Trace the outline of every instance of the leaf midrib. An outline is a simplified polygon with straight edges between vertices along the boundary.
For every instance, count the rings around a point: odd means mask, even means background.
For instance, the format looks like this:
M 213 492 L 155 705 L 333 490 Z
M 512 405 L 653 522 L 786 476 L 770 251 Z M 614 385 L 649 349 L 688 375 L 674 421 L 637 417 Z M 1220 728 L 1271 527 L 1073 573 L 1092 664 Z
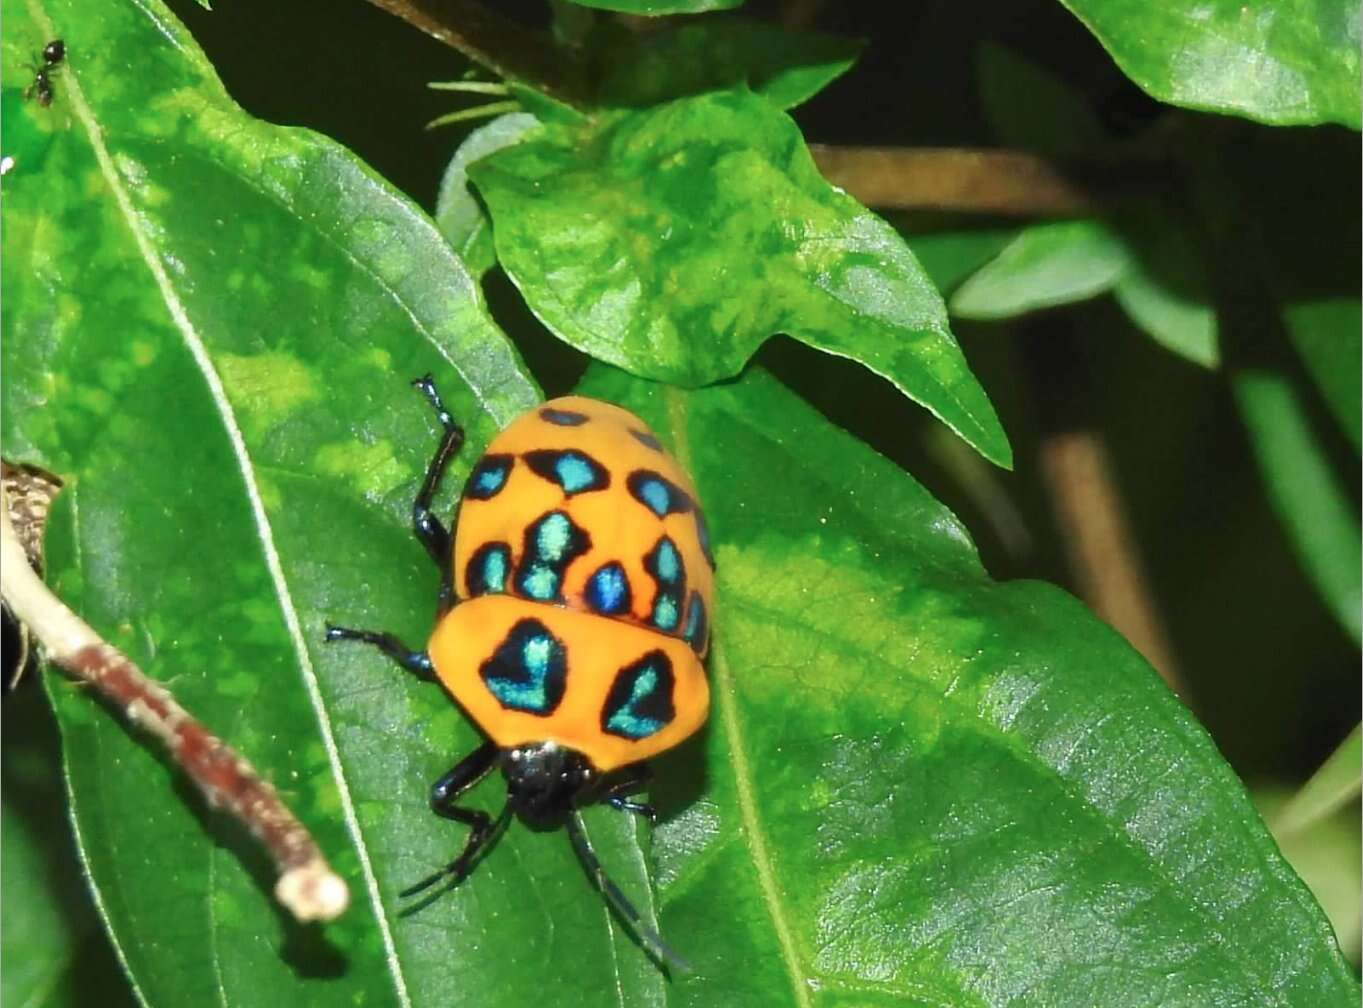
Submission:
M 796 1004 L 800 1008 L 812 1008 L 812 1001 L 801 970 L 793 934 L 781 896 L 757 805 L 752 772 L 744 745 L 743 734 L 734 695 L 734 687 L 722 645 L 717 640 L 711 649 L 710 664 L 721 724 L 729 742 L 728 753 L 736 789 L 744 840 L 749 849 L 765 907 L 773 925 Z M 686 472 L 693 472 L 689 440 L 686 436 L 686 400 L 678 389 L 668 386 L 664 393 L 670 439 L 677 458 Z
M 274 541 L 272 529 L 253 476 L 254 467 L 219 376 L 205 347 L 143 229 L 139 227 L 131 196 L 123 186 L 100 127 L 75 74 L 68 72 L 64 89 L 67 102 L 82 125 L 104 181 L 110 191 L 139 252 L 160 293 L 170 319 L 199 368 L 220 415 L 243 479 L 260 543 L 305 686 L 315 712 L 345 816 L 365 878 L 366 888 L 381 934 L 398 1002 L 404 1008 L 412 1008 L 406 982 L 378 889 L 368 849 L 355 809 L 317 677 L 301 635 L 301 626 Z M 49 38 L 57 33 L 40 0 L 29 0 L 29 14 Z M 106 924 L 114 931 L 106 912 Z

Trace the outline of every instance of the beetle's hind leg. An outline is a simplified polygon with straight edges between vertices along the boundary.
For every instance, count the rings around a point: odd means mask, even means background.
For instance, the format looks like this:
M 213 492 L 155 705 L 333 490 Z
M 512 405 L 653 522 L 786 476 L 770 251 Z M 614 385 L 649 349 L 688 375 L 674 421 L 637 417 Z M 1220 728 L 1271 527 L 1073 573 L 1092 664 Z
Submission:
M 427 468 L 423 482 L 413 503 L 412 511 L 413 531 L 441 572 L 441 610 L 447 609 L 453 598 L 451 539 L 449 531 L 431 510 L 433 499 L 450 461 L 462 446 L 465 434 L 444 405 L 431 374 L 413 380 L 412 385 L 423 394 L 434 410 L 444 430 L 443 436 Z
M 447 877 L 456 885 L 467 876 L 498 835 L 509 817 L 509 803 L 495 821 L 483 811 L 458 807 L 454 802 L 483 778 L 494 766 L 499 748 L 490 740 L 468 755 L 434 784 L 431 792 L 430 807 L 438 816 L 469 825 L 470 832 L 461 853 L 444 868 L 401 892 L 403 898 L 417 894 Z
M 342 640 L 361 641 L 377 648 L 385 655 L 423 681 L 435 681 L 436 677 L 430 657 L 426 652 L 411 649 L 391 633 L 362 630 L 327 624 L 325 638 L 327 644 Z

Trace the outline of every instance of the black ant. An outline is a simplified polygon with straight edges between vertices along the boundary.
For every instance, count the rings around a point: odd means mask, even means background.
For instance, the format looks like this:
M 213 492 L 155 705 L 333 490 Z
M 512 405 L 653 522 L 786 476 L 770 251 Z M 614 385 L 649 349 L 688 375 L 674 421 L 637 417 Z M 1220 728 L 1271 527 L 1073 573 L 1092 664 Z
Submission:
M 59 67 L 65 56 L 65 46 L 63 40 L 57 39 L 47 42 L 42 51 L 42 66 L 34 66 L 34 81 L 24 92 L 24 98 L 36 97 L 38 104 L 44 108 L 50 106 L 54 97 L 51 76 Z

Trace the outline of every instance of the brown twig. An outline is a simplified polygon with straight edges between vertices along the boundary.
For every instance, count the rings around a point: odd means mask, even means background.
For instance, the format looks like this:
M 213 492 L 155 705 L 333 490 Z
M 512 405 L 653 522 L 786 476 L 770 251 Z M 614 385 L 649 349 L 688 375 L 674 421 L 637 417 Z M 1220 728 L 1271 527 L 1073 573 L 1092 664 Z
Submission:
M 1173 654 L 1152 601 L 1141 562 L 1120 498 L 1113 481 L 1103 441 L 1092 430 L 1075 430 L 1050 434 L 1041 443 L 1040 460 L 1042 471 L 1080 596 L 1104 621 L 1121 633 L 1150 663 L 1175 693 L 1185 694 Z
M 1031 217 L 1087 215 L 1129 197 L 1166 191 L 1172 183 L 1171 173 L 1162 161 L 1105 154 L 1062 162 L 1026 152 L 996 149 L 944 148 L 847 147 L 810 144 L 811 154 L 824 177 L 870 207 L 899 210 L 930 210 Z
M 572 50 L 559 46 L 548 35 L 526 28 L 473 0 L 371 0 L 375 5 L 404 20 L 502 77 L 523 83 L 569 105 L 582 106 L 588 100 L 585 66 Z
M 93 629 L 56 598 L 31 567 L 11 520 L 8 494 L 0 488 L 0 595 L 13 613 L 30 630 L 52 662 L 90 686 L 125 713 L 129 720 L 158 738 L 168 752 L 201 790 L 209 804 L 233 815 L 259 839 L 275 861 L 279 873 L 275 897 L 301 921 L 333 919 L 344 910 L 350 897 L 345 882 L 332 871 L 308 831 L 279 799 L 273 787 L 256 773 L 249 763 L 182 708 L 164 687 L 145 676 L 128 658 L 102 640 Z

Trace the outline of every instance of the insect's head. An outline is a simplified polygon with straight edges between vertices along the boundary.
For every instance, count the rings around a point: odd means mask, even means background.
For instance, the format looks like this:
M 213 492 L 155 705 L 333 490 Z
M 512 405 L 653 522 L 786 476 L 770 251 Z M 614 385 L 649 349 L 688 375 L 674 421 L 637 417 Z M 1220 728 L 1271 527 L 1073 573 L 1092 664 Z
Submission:
M 573 809 L 576 796 L 593 781 L 594 771 L 586 757 L 576 751 L 549 741 L 524 745 L 502 750 L 499 762 L 508 786 L 508 801 L 512 809 L 532 825 L 559 826 Z

